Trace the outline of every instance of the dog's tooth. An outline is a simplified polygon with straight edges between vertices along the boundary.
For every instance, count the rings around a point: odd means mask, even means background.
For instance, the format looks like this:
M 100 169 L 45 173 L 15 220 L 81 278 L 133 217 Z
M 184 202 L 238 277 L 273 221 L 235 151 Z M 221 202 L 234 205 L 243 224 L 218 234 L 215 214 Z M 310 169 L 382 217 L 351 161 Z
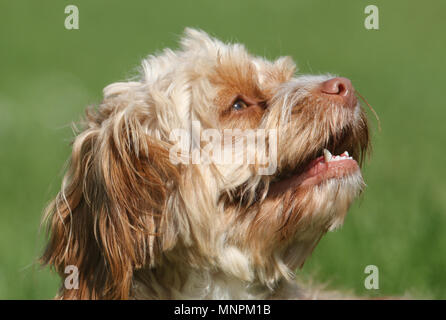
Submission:
M 348 158 L 349 156 L 349 155 L 348 151 L 345 151 L 344 153 Z
M 332 154 L 326 149 L 323 150 L 324 158 L 325 162 L 328 162 L 332 160 Z

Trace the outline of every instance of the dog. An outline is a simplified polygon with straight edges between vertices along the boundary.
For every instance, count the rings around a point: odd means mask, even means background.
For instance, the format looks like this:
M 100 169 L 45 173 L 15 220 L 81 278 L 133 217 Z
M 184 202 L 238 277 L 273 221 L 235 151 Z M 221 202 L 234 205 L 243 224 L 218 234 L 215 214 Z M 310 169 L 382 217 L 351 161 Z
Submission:
M 97 108 L 88 108 L 81 129 L 73 141 L 71 157 L 58 194 L 45 211 L 44 220 L 47 226 L 47 244 L 40 262 L 51 267 L 65 279 L 67 267 L 76 267 L 78 277 L 74 288 L 62 285 L 57 297 L 63 299 L 305 299 L 313 297 L 313 293 L 297 283 L 294 271 L 302 265 L 325 233 L 341 226 L 349 207 L 365 187 L 360 168 L 370 147 L 369 130 L 366 114 L 358 102 L 350 80 L 330 75 L 296 75 L 296 66 L 289 56 L 272 61 L 249 54 L 242 44 L 227 44 L 199 30 L 187 28 L 177 51 L 167 49 L 143 60 L 139 80 L 111 84 L 104 89 L 104 99 Z M 230 157 L 224 161 L 220 155 L 229 151 Z

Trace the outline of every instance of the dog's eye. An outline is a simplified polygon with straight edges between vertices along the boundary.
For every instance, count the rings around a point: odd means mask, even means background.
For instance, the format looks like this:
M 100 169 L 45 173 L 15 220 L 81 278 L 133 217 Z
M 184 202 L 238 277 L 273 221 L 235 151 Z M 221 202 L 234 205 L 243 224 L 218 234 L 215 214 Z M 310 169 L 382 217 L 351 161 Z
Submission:
M 248 106 L 246 102 L 240 99 L 236 100 L 232 106 L 233 109 L 236 110 L 241 110 L 247 108 Z

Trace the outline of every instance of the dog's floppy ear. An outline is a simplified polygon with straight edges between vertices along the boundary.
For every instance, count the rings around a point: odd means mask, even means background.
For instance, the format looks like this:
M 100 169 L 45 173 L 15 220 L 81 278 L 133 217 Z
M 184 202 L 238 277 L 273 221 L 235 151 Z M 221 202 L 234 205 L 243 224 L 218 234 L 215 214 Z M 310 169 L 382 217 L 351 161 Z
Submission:
M 87 111 L 86 128 L 74 140 L 69 167 L 63 179 L 61 190 L 48 208 L 45 216 L 48 224 L 48 243 L 41 259 L 43 263 L 51 265 L 63 278 L 67 276 L 64 272 L 69 265 L 78 268 L 78 287 L 68 288 L 63 284 L 60 293 L 60 298 L 75 299 L 124 299 L 129 297 L 133 271 L 139 268 L 156 264 L 159 252 L 173 245 L 176 233 L 171 225 L 165 222 L 170 219 L 164 211 L 170 181 L 173 186 L 178 177 L 177 168 L 170 162 L 168 148 L 157 139 L 147 134 L 144 122 L 149 114 L 148 107 L 143 101 L 139 101 L 137 92 L 129 93 L 137 87 L 139 83 L 128 83 L 114 86 L 109 97 L 94 111 Z

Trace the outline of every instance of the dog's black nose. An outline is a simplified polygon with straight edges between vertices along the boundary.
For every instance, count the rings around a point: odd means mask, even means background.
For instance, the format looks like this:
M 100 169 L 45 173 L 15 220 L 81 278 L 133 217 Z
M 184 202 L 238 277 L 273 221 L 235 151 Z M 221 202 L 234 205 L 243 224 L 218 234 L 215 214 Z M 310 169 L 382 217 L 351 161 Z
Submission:
M 350 80 L 346 78 L 341 77 L 337 77 L 326 81 L 322 83 L 320 89 L 322 93 L 330 95 L 337 96 L 344 100 L 344 105 L 348 107 L 354 107 L 356 104 L 356 99 L 353 86 Z

